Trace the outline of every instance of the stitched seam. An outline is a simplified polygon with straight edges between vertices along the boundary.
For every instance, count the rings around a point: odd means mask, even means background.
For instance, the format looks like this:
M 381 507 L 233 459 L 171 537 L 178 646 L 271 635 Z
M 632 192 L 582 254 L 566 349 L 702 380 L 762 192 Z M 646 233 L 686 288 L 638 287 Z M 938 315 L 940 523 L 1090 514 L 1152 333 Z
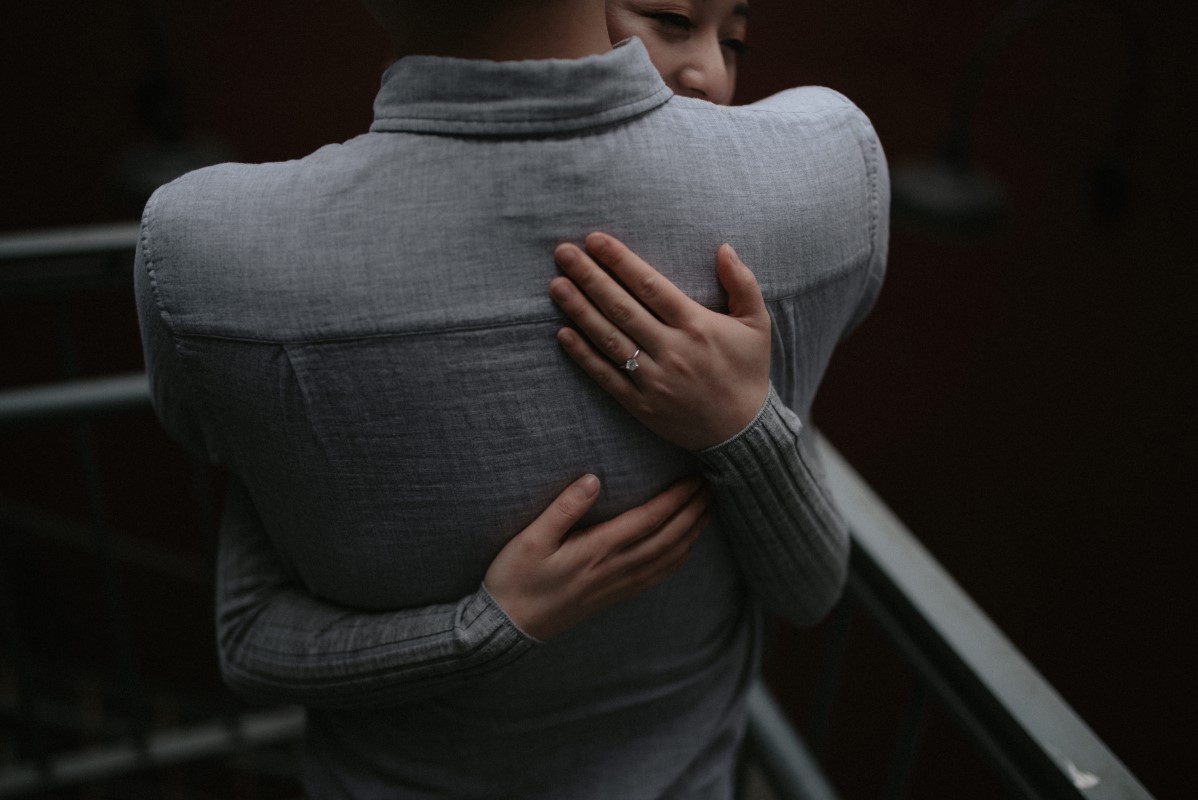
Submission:
M 171 315 L 163 299 L 156 273 L 156 257 L 150 242 L 150 228 L 156 224 L 157 194 L 151 196 L 143 213 L 143 222 L 139 235 L 145 268 L 150 280 L 151 291 L 156 309 L 170 336 L 176 356 L 180 365 L 180 371 L 189 387 L 189 396 L 199 399 L 199 406 L 196 410 L 196 416 L 201 428 L 201 434 L 205 439 L 204 446 L 211 455 L 207 418 L 203 411 L 203 395 L 201 383 L 195 377 L 189 360 L 185 356 L 182 349 L 182 340 L 187 336 L 178 332 L 173 325 Z
M 870 240 L 871 244 L 869 261 L 871 268 L 878 251 L 878 243 L 877 239 L 880 202 L 878 194 L 878 141 L 875 134 L 869 141 L 869 157 L 865 157 L 865 165 L 870 187 L 869 205 L 870 209 Z M 866 149 L 862 148 L 863 157 Z
M 396 338 L 403 338 L 474 332 L 543 325 L 551 323 L 559 325 L 566 324 L 565 317 L 554 316 L 505 321 L 485 322 L 411 330 L 403 330 L 364 334 L 350 334 L 310 338 L 261 338 L 245 335 L 231 335 L 212 333 L 191 332 L 177 334 L 181 338 L 199 339 L 279 345 L 283 346 L 321 344 Z M 705 305 L 710 310 L 724 311 L 720 306 Z

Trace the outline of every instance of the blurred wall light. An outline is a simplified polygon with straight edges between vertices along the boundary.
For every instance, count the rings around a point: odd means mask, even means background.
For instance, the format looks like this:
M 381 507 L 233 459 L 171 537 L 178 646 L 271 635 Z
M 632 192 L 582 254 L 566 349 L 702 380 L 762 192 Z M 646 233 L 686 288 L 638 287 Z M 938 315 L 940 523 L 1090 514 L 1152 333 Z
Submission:
M 112 176 L 114 188 L 130 212 L 139 215 L 150 195 L 160 186 L 188 172 L 209 165 L 231 160 L 233 152 L 224 142 L 193 130 L 183 85 L 174 75 L 169 62 L 164 27 L 153 0 L 137 2 L 137 19 L 140 25 L 138 40 L 146 43 L 148 63 L 146 73 L 135 89 L 143 137 L 117 157 Z
M 927 159 L 896 164 L 892 170 L 892 208 L 897 221 L 915 229 L 969 235 L 989 233 L 1000 229 L 1010 217 L 1011 198 L 1001 183 L 972 161 L 969 145 L 972 121 L 987 78 L 1013 38 L 1050 8 L 1061 5 L 1067 0 L 1019 0 L 997 17 L 969 57 L 963 73 L 954 90 L 949 120 L 937 151 Z M 1119 0 L 1108 0 L 1104 3 L 1120 15 L 1129 51 L 1129 77 L 1113 150 L 1093 167 L 1091 188 L 1094 214 L 1104 225 L 1115 221 L 1124 213 L 1130 194 L 1131 182 L 1128 164 L 1140 115 L 1139 103 L 1143 93 L 1146 48 L 1141 24 L 1129 7 Z

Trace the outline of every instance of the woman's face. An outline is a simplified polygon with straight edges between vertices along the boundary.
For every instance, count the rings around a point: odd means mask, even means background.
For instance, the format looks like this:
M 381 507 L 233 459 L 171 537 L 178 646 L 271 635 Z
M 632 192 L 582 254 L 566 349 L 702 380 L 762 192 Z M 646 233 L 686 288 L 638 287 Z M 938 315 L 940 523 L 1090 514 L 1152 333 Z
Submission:
M 653 63 L 669 87 L 679 95 L 702 98 L 723 106 L 730 103 L 735 89 L 738 58 L 746 51 L 748 4 L 742 0 L 607 0 L 607 25 L 611 41 L 617 42 L 635 35 L 642 40 Z

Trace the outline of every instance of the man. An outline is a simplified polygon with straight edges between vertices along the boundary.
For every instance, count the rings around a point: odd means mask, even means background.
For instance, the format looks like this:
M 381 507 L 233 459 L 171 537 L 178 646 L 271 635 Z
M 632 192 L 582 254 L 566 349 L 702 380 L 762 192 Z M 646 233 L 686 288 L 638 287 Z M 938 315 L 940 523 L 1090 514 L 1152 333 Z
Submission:
M 869 308 L 884 272 L 888 194 L 884 162 L 869 123 L 850 103 L 827 91 L 799 91 L 742 110 L 671 96 L 637 40 L 609 50 L 601 0 L 470 2 L 376 0 L 370 4 L 404 57 L 385 74 L 371 133 L 289 164 L 221 166 L 192 174 L 160 190 L 146 207 L 137 265 L 138 300 L 157 409 L 169 430 L 190 447 L 228 465 L 233 477 L 222 541 L 219 619 L 225 675 L 241 689 L 309 705 L 305 784 L 311 797 L 725 798 L 759 644 L 755 598 L 803 623 L 816 620 L 836 598 L 845 571 L 846 540 L 803 455 L 799 431 L 835 343 Z M 721 305 L 710 256 L 721 241 L 733 241 L 757 273 L 772 320 L 772 390 L 758 416 L 737 436 L 696 456 L 651 434 L 578 371 L 553 340 L 562 320 L 547 296 L 554 247 L 602 225 L 705 306 Z M 589 472 L 599 478 L 580 481 L 563 517 L 610 521 L 566 537 L 567 523 L 549 521 L 563 548 L 609 545 L 615 556 L 666 540 L 672 560 L 619 603 L 597 603 L 540 642 L 484 583 L 551 502 L 564 482 Z M 703 504 L 687 477 L 699 467 L 712 489 L 716 516 L 701 535 Z M 619 530 L 603 527 L 650 508 Z

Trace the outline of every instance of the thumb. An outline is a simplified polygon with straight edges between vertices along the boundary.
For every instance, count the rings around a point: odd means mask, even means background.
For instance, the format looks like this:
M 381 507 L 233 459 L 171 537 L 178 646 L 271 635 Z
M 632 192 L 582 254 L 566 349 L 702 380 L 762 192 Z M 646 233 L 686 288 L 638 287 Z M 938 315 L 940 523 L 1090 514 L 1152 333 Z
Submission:
M 742 319 L 756 327 L 760 323 L 768 324 L 769 316 L 761 290 L 755 276 L 749 267 L 741 260 L 730 244 L 724 243 L 717 252 L 717 273 L 721 283 L 729 296 L 729 312 L 731 316 Z
M 571 529 L 591 508 L 599 496 L 600 482 L 596 476 L 588 473 L 575 481 L 564 489 L 528 529 L 530 533 L 534 532 L 538 541 L 555 548 Z

